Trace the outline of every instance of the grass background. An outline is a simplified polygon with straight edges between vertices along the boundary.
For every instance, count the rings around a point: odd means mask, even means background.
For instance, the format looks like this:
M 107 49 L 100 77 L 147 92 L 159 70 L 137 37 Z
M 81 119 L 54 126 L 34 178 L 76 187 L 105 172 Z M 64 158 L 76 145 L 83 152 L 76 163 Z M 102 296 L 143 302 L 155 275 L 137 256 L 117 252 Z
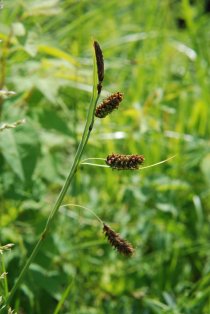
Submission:
M 52 205 L 67 175 L 82 134 L 92 88 L 93 51 L 92 46 L 93 40 L 99 41 L 105 57 L 105 77 L 102 99 L 114 91 L 124 92 L 124 100 L 119 110 L 103 120 L 97 119 L 83 158 L 97 157 L 106 158 L 108 153 L 144 154 L 147 166 L 177 153 L 176 159 L 157 167 L 136 172 L 123 172 L 94 167 L 83 166 L 78 172 L 64 202 L 86 206 L 92 210 L 135 246 L 136 254 L 130 259 L 119 256 L 105 240 L 98 222 L 89 212 L 76 208 L 62 208 L 53 231 L 37 256 L 14 299 L 12 306 L 19 313 L 62 313 L 93 314 L 97 313 L 188 314 L 210 313 L 210 205 L 210 162 L 209 125 L 210 47 L 210 19 L 208 1 L 171 0 L 151 1 L 124 0 L 96 1 L 51 0 L 45 1 L 7 0 L 0 12 L 1 65 L 0 80 L 1 87 L 16 91 L 16 95 L 0 101 L 1 123 L 10 123 L 25 118 L 27 123 L 14 129 L 7 129 L 0 133 L 0 237 L 1 245 L 12 242 L 16 247 L 3 255 L 10 290 L 42 230 Z M 5 296 L 5 285 L 0 280 L 0 295 Z

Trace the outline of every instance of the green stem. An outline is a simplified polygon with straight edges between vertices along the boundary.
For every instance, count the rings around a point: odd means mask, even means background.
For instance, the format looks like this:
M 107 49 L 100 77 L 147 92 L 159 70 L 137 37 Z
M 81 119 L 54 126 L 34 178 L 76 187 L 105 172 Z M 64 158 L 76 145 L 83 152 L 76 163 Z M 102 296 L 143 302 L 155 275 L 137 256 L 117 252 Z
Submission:
M 81 165 L 85 165 L 94 166 L 106 168 L 110 168 L 110 166 L 106 165 L 104 165 L 93 163 L 82 162 Z
M 8 295 L 8 287 L 7 276 L 5 276 L 3 280 L 4 280 L 4 294 L 6 298 Z M 2 254 L 1 260 L 2 258 L 1 262 L 2 266 L 2 272 L 5 273 L 6 273 L 5 263 L 4 262 L 4 257 Z
M 52 225 L 56 215 L 60 207 L 68 189 L 77 170 L 82 154 L 87 143 L 94 123 L 94 116 L 95 110 L 99 96 L 100 95 L 95 96 L 96 90 L 96 80 L 95 61 L 94 64 L 94 82 L 92 98 L 90 103 L 88 112 L 86 122 L 81 141 L 78 147 L 71 169 L 67 178 L 52 209 L 50 213 L 44 229 L 36 245 L 27 261 L 22 270 L 9 295 L 9 296 L 5 302 L 5 305 L 9 305 L 15 293 L 19 287 L 30 265 L 36 256 L 40 248 L 47 236 Z M 0 309 L 0 313 L 2 313 L 3 308 Z
M 94 215 L 99 222 L 103 225 L 103 222 L 97 214 L 96 216 L 96 213 L 90 209 L 84 206 L 79 205 L 70 203 L 68 204 L 63 204 L 62 207 L 64 207 L 71 206 L 80 208 L 84 209 L 88 211 L 93 215 Z
M 2 48 L 2 54 L 0 58 L 0 66 L 1 70 L 0 75 L 0 90 L 3 89 L 5 83 L 6 75 L 7 58 L 9 50 L 10 43 L 13 33 L 12 29 L 11 29 L 9 34 Z M 3 96 L 0 96 L 0 116 L 1 116 L 3 108 L 4 99 Z

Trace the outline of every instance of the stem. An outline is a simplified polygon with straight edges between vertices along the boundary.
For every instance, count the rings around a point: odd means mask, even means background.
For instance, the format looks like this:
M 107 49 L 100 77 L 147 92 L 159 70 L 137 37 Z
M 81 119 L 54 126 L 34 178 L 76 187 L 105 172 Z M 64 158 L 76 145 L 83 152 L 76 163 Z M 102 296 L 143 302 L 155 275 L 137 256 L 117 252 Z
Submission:
M 4 282 L 4 294 L 6 298 L 8 295 L 8 285 L 7 276 L 5 276 L 3 280 Z M 6 273 L 6 270 L 4 260 L 4 256 L 2 255 L 1 259 L 2 257 L 1 265 L 2 263 L 2 272 L 5 273 Z
M 154 164 L 153 164 L 139 168 L 139 170 L 141 170 L 153 167 L 166 162 L 174 158 L 175 157 L 177 156 L 175 155 L 172 156 L 166 159 L 161 161 Z
M 71 168 L 68 176 L 50 213 L 44 229 L 37 243 L 27 261 L 23 268 L 8 297 L 5 303 L 6 307 L 9 305 L 16 291 L 19 287 L 30 265 L 36 256 L 40 248 L 47 236 L 51 228 L 56 215 L 60 207 L 68 189 L 77 170 L 79 162 L 80 162 L 82 154 L 87 143 L 94 123 L 94 116 L 96 105 L 99 97 L 99 93 L 95 99 L 96 84 L 95 63 L 94 61 L 94 80 L 92 97 L 90 103 L 88 112 L 86 122 L 81 141 L 79 145 Z M 2 313 L 2 310 L 4 308 L 0 309 L 0 313 Z
M 74 283 L 74 279 L 75 278 L 71 279 L 69 283 L 61 297 L 61 298 L 56 307 L 53 313 L 53 314 L 57 314 L 61 312 L 61 309 L 70 292 L 70 290 L 72 286 Z
M 104 161 L 107 159 L 103 158 L 88 158 L 83 160 L 82 159 L 81 164 L 82 164 L 89 160 L 100 160 Z
M 7 61 L 7 57 L 9 50 L 9 48 L 11 40 L 13 33 L 12 29 L 11 29 L 8 35 L 7 39 L 4 43 L 2 49 L 2 54 L 0 58 L 0 66 L 1 70 L 0 79 L 0 90 L 2 90 L 4 86 L 6 77 L 6 71 Z M 4 98 L 1 95 L 0 98 L 0 117 L 3 109 Z
M 94 215 L 99 222 L 103 225 L 103 221 L 101 220 L 97 214 L 95 214 L 95 212 L 88 208 L 84 206 L 79 205 L 71 203 L 67 204 L 65 204 L 60 207 L 65 207 L 69 206 L 67 207 L 73 206 L 71 207 L 76 207 L 84 209 L 88 211 L 93 215 Z
M 85 165 L 94 166 L 107 168 L 111 168 L 111 167 L 107 165 L 103 165 L 92 163 L 83 162 L 79 164 L 81 165 Z

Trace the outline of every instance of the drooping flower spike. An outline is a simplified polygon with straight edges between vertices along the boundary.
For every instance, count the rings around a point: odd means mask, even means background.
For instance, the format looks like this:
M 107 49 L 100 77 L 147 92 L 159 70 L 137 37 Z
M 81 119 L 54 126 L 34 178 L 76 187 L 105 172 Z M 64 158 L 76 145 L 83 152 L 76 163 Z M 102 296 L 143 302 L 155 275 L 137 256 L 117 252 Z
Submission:
M 133 255 L 134 251 L 135 251 L 131 244 L 125 240 L 120 237 L 120 235 L 113 230 L 106 224 L 104 223 L 103 227 L 103 231 L 108 240 L 112 247 L 114 247 L 119 253 L 129 257 L 129 256 Z
M 139 166 L 143 163 L 145 159 L 143 155 L 129 155 L 115 154 L 111 154 L 107 156 L 106 163 L 109 166 L 114 169 L 123 170 L 134 170 L 139 169 Z
M 68 206 L 78 207 L 88 211 L 95 216 L 95 217 L 103 226 L 103 231 L 105 235 L 112 247 L 113 247 L 121 254 L 126 255 L 124 256 L 129 256 L 133 255 L 134 251 L 135 251 L 131 244 L 125 240 L 121 238 L 119 234 L 117 233 L 101 220 L 99 217 L 95 212 L 88 208 L 77 204 L 73 204 L 69 203 L 71 204 L 64 204 L 61 209 L 63 209 Z
M 96 109 L 95 116 L 99 118 L 104 118 L 113 111 L 113 110 L 118 109 L 120 103 L 123 99 L 123 94 L 119 92 L 116 92 L 105 99 Z

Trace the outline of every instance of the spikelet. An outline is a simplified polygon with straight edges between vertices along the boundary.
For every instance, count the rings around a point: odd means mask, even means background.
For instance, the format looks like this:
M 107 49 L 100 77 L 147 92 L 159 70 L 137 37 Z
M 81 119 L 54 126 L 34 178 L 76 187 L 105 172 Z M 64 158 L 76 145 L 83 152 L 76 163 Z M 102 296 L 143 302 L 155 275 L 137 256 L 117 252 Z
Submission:
M 123 170 L 134 170 L 139 169 L 139 165 L 141 165 L 144 161 L 145 159 L 143 155 L 129 155 L 115 154 L 111 154 L 107 156 L 106 163 L 109 166 L 114 169 Z
M 0 246 L 0 254 L 3 254 L 5 250 L 6 251 L 7 251 L 11 249 L 14 245 L 13 243 L 9 243 L 3 246 Z
M 112 247 L 113 247 L 121 254 L 126 255 L 124 256 L 129 256 L 133 255 L 134 251 L 134 249 L 130 243 L 120 237 L 120 235 L 113 230 L 106 224 L 104 222 L 103 227 L 103 231 L 108 240 Z
M 118 109 L 119 105 L 123 98 L 123 94 L 119 92 L 117 92 L 111 95 L 102 102 L 96 109 L 95 116 L 99 118 L 104 118 L 113 111 L 113 110 Z
M 94 46 L 96 59 L 97 67 L 98 80 L 97 91 L 98 89 L 98 94 L 100 94 L 102 87 L 102 83 L 104 79 L 104 63 L 103 54 L 99 44 L 97 41 L 94 41 Z

